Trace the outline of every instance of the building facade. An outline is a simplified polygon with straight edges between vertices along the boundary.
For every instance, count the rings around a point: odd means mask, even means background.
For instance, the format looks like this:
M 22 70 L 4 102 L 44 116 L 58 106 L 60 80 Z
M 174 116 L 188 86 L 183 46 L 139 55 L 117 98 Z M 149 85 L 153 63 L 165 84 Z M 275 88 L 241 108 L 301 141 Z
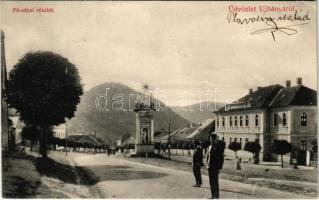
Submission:
M 247 95 L 232 103 L 227 105 L 215 112 L 216 116 L 216 132 L 220 138 L 226 142 L 226 145 L 234 141 L 239 142 L 243 148 L 247 142 L 258 141 L 262 148 L 261 151 L 264 161 L 270 161 L 275 157 L 272 154 L 271 145 L 274 139 L 286 140 L 292 144 L 293 148 L 291 156 L 297 158 L 299 164 L 306 164 L 307 150 L 309 154 L 309 150 L 312 140 L 317 139 L 317 92 L 307 87 L 302 85 L 302 79 L 298 77 L 296 86 L 291 86 L 290 81 L 286 81 L 286 88 L 279 85 L 273 85 L 265 87 L 260 87 L 255 91 L 250 89 Z
M 53 129 L 54 137 L 62 139 L 65 139 L 66 137 L 66 124 L 64 123 L 65 124 L 61 124 L 57 126 L 54 126 Z

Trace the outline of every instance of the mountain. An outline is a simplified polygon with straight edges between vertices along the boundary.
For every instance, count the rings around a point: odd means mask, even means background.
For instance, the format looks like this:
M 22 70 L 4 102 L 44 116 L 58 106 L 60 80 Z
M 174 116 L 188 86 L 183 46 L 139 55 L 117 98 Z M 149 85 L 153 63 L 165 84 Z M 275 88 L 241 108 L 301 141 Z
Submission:
M 178 106 L 171 107 L 171 109 L 182 117 L 188 120 L 188 121 L 196 123 L 203 122 L 208 119 L 216 117 L 213 111 L 215 108 L 215 103 L 213 102 L 202 102 L 200 103 L 194 104 L 182 107 L 176 107 Z M 217 110 L 225 105 L 224 103 L 220 102 L 216 102 L 216 108 Z
M 140 93 L 124 85 L 116 83 L 104 83 L 84 92 L 74 117 L 68 122 L 68 134 L 85 134 L 92 133 L 106 141 L 111 142 L 115 142 L 115 140 L 120 139 L 122 135 L 123 135 L 128 133 L 135 137 L 135 131 L 136 121 L 134 109 L 136 97 L 135 95 Z M 171 122 L 171 131 L 188 125 L 188 121 L 177 114 L 169 108 L 165 111 L 158 111 L 154 112 L 154 125 L 155 131 L 162 129 L 162 128 L 167 130 L 169 122 Z M 166 105 L 158 100 L 158 103 L 163 107 Z

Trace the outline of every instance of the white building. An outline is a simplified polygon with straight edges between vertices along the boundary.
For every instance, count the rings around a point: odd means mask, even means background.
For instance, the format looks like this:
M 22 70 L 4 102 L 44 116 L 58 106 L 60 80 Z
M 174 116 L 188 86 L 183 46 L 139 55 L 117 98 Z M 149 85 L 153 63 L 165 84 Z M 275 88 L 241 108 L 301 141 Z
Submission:
M 61 125 L 55 126 L 53 127 L 54 137 L 62 139 L 65 139 L 66 137 L 66 125 L 64 124 L 59 124 Z
M 271 160 L 272 156 L 271 145 L 274 139 L 286 140 L 292 144 L 294 157 L 298 159 L 299 164 L 306 164 L 306 151 L 308 151 L 312 140 L 316 139 L 317 133 L 317 92 L 303 85 L 302 84 L 302 79 L 298 77 L 296 86 L 291 86 L 290 81 L 286 81 L 286 88 L 279 85 L 273 85 L 265 87 L 260 87 L 255 91 L 250 89 L 248 94 L 234 102 L 229 104 L 215 112 L 216 116 L 216 127 L 215 131 L 221 139 L 225 141 L 227 145 L 234 141 L 239 142 L 243 149 L 245 144 L 249 141 L 255 141 L 259 142 L 262 148 L 263 160 Z

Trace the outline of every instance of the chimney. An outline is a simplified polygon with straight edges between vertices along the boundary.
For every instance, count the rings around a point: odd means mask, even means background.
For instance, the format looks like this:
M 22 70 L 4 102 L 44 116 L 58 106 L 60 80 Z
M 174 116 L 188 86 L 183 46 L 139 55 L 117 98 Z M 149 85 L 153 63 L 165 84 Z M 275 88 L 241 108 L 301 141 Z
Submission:
M 286 80 L 286 86 L 287 88 L 291 86 L 291 81 L 290 80 Z
M 249 90 L 249 94 L 252 94 L 253 93 L 253 89 L 251 87 Z
M 299 77 L 297 79 L 297 85 L 302 85 L 302 79 L 303 78 Z

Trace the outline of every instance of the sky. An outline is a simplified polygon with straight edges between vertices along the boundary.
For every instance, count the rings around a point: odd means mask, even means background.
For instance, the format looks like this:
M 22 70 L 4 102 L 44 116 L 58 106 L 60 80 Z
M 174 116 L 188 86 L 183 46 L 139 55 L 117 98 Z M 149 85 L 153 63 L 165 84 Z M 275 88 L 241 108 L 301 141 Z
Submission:
M 249 88 L 255 89 L 259 86 L 267 86 L 273 84 L 280 84 L 284 86 L 286 80 L 291 80 L 295 86 L 297 77 L 302 77 L 304 85 L 317 90 L 316 25 L 315 2 L 264 2 L 263 5 L 278 6 L 286 6 L 293 5 L 304 12 L 309 11 L 310 20 L 308 24 L 296 26 L 297 34 L 289 36 L 281 33 L 276 33 L 276 41 L 273 41 L 270 32 L 251 36 L 251 32 L 261 28 L 268 28 L 262 23 L 243 25 L 232 23 L 227 23 L 228 6 L 232 5 L 239 6 L 260 6 L 255 2 L 112 2 L 5 2 L 1 1 L 1 28 L 5 33 L 5 43 L 7 67 L 8 72 L 26 52 L 39 50 L 56 52 L 69 59 L 78 69 L 86 90 L 105 82 L 116 82 L 124 84 L 137 90 L 141 90 L 144 83 L 150 85 L 157 97 L 169 106 L 182 106 L 208 100 L 225 102 L 231 102 L 247 94 Z M 12 8 L 54 8 L 54 13 L 14 13 Z M 261 15 L 261 13 L 239 13 L 242 17 Z M 266 13 L 275 16 L 283 13 Z M 283 22 L 285 26 L 293 24 L 290 22 Z

